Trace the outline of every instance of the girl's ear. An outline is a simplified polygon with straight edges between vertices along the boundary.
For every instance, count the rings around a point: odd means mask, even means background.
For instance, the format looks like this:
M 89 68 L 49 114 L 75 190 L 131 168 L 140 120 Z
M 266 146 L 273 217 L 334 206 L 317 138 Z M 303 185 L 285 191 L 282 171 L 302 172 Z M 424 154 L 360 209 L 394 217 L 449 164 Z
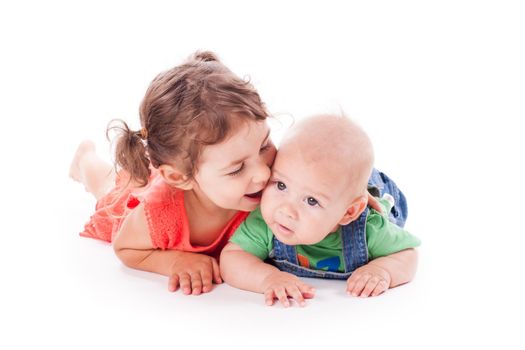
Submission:
M 172 186 L 182 190 L 191 190 L 193 187 L 193 183 L 190 178 L 178 169 L 170 165 L 164 164 L 158 167 L 161 176 L 162 176 L 165 182 Z
M 350 205 L 347 209 L 343 217 L 339 222 L 340 225 L 346 225 L 353 221 L 357 219 L 365 209 L 367 205 L 368 200 L 367 196 L 363 195 L 355 199 Z

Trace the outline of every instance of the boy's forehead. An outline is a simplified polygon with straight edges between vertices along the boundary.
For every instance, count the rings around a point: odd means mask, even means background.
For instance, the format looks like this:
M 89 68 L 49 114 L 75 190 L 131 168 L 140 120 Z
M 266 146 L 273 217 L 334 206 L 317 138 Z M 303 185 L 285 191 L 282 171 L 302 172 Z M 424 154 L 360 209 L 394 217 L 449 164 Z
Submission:
M 285 177 L 287 181 L 302 185 L 322 191 L 327 192 L 333 189 L 337 189 L 342 185 L 346 184 L 346 168 L 337 159 L 337 157 L 331 157 L 328 151 L 324 157 L 315 152 L 311 154 L 295 147 L 284 147 L 278 151 L 277 156 L 275 160 L 273 169 L 275 173 Z
M 283 158 L 291 158 L 297 161 L 301 161 L 309 165 L 316 166 L 317 163 L 323 163 L 327 160 L 334 162 L 341 162 L 343 157 L 343 156 L 339 147 L 329 140 L 316 137 L 311 137 L 306 133 L 299 133 L 284 140 L 280 146 L 278 151 L 278 155 L 282 155 Z
M 358 126 L 342 118 L 326 116 L 320 116 L 306 120 L 291 128 L 284 138 L 278 151 L 276 161 L 277 167 L 286 167 L 286 165 L 280 165 L 286 162 L 294 165 L 286 170 L 296 174 L 297 179 L 308 179 L 308 181 L 316 181 L 327 189 L 340 191 L 354 189 L 363 183 L 363 179 L 369 175 L 368 169 L 373 163 L 373 149 L 367 136 Z
M 350 181 L 354 172 L 352 154 L 343 141 L 324 136 L 320 137 L 322 133 L 317 134 L 308 128 L 298 128 L 286 137 L 278 150 L 274 165 L 275 170 L 286 176 L 289 183 L 293 183 L 302 187 L 312 188 L 320 192 L 337 196 L 353 188 L 355 184 Z

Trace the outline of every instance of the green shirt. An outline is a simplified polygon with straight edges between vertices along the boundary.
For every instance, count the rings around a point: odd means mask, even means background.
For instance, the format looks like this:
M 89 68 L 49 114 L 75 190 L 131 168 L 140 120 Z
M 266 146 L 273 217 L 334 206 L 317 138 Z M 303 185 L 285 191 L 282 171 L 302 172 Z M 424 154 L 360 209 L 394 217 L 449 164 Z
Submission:
M 366 237 L 369 259 L 371 260 L 383 256 L 389 255 L 402 250 L 419 246 L 421 240 L 389 221 L 386 215 L 383 215 L 370 208 L 366 223 Z M 329 234 L 321 241 L 312 245 L 299 245 L 295 246 L 298 257 L 299 265 L 314 269 L 344 272 L 344 259 L 342 255 L 341 227 L 338 230 Z M 258 257 L 263 260 L 267 258 L 273 247 L 273 234 L 264 221 L 258 207 L 246 219 L 235 232 L 230 241 L 238 245 L 244 250 Z M 392 205 L 385 199 L 378 199 L 385 213 L 389 213 Z

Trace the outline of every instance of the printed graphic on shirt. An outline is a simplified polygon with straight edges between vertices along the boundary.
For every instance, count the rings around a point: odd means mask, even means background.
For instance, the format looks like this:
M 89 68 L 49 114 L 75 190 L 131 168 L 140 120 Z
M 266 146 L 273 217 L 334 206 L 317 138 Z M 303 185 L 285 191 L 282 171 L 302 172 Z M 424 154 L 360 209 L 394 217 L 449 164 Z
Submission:
M 333 256 L 325 258 L 319 259 L 319 257 L 315 257 L 303 255 L 298 253 L 297 258 L 299 265 L 306 268 L 310 268 L 320 270 L 335 272 L 343 272 L 344 268 L 341 265 L 341 256 Z
M 306 256 L 299 254 L 297 254 L 297 257 L 299 265 L 306 268 L 310 268 L 310 266 L 308 258 Z
M 341 260 L 337 255 L 333 257 L 328 258 L 318 261 L 316 266 L 318 270 L 324 270 L 328 271 L 337 272 L 339 269 L 340 264 Z

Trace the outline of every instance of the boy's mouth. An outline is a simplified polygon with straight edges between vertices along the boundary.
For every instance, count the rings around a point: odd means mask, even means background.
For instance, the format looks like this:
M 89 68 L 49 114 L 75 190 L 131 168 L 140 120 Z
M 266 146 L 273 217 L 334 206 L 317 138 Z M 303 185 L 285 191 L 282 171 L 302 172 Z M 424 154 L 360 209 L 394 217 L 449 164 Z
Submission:
M 275 224 L 277 224 L 277 228 L 280 233 L 285 236 L 287 236 L 292 235 L 294 231 L 283 225 L 278 223 Z

